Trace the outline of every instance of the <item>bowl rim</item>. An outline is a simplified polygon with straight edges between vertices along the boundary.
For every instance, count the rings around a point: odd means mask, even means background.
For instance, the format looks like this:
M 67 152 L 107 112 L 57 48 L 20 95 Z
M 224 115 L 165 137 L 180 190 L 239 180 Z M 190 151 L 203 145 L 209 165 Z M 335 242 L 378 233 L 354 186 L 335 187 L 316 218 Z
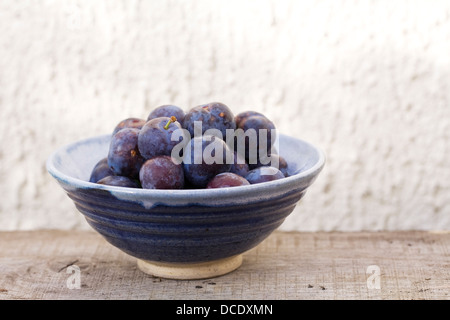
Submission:
M 284 134 L 280 134 L 280 138 L 283 137 L 298 140 L 309 148 L 317 153 L 318 157 L 317 161 L 309 168 L 292 175 L 285 178 L 257 184 L 224 188 L 198 189 L 152 189 L 130 188 L 98 184 L 73 177 L 59 170 L 54 163 L 54 159 L 61 153 L 76 145 L 87 143 L 87 141 L 105 139 L 111 134 L 104 134 L 81 139 L 64 145 L 53 151 L 46 161 L 46 169 L 59 183 L 79 189 L 100 190 L 104 190 L 112 192 L 117 195 L 129 195 L 147 197 L 153 196 L 160 197 L 165 196 L 185 198 L 188 197 L 198 197 L 202 198 L 206 197 L 223 196 L 231 197 L 236 196 L 242 196 L 244 191 L 254 194 L 264 191 L 284 189 L 296 186 L 302 181 L 308 178 L 317 176 L 324 167 L 326 160 L 326 155 L 322 149 L 302 139 Z

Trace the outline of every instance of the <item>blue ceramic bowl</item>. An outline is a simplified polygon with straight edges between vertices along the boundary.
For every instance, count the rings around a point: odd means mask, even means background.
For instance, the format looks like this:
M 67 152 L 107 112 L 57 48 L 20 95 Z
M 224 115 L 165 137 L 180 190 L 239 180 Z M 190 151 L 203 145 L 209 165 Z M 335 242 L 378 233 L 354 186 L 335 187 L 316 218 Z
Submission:
M 76 142 L 63 147 L 52 154 L 47 161 L 47 169 L 71 198 L 77 208 L 85 217 L 90 226 L 103 236 L 108 242 L 132 256 L 147 261 L 174 263 L 197 263 L 217 260 L 238 255 L 256 246 L 282 224 L 316 178 L 324 165 L 325 159 L 323 152 L 307 142 L 280 134 L 279 145 L 280 155 L 287 159 L 291 176 L 283 179 L 254 185 L 217 189 L 177 190 L 151 190 L 116 187 L 96 184 L 88 182 L 91 171 L 96 163 L 107 155 L 111 135 L 105 135 Z

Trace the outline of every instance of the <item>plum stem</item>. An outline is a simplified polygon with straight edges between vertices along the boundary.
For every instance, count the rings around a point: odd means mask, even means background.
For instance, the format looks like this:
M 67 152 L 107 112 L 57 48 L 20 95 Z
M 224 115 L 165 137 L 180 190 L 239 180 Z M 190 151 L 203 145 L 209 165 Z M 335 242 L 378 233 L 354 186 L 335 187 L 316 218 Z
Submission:
M 164 127 L 165 130 L 168 130 L 170 124 L 178 120 L 177 119 L 175 116 L 171 116 L 169 120 L 165 126 Z

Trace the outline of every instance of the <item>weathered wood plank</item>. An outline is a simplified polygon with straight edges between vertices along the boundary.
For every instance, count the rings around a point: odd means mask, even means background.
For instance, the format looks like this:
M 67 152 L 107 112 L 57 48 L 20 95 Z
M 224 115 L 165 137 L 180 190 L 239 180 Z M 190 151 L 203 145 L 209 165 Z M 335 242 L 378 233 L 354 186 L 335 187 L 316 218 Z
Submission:
M 256 248 L 245 254 L 243 266 L 231 273 L 214 279 L 182 281 L 156 278 L 145 274 L 137 268 L 136 259 L 125 254 L 109 244 L 96 233 L 87 231 L 50 231 L 0 232 L 0 299 L 249 299 L 450 299 L 450 233 L 437 233 L 416 231 L 400 232 L 305 233 L 275 232 Z M 79 269 L 79 290 L 75 280 Z

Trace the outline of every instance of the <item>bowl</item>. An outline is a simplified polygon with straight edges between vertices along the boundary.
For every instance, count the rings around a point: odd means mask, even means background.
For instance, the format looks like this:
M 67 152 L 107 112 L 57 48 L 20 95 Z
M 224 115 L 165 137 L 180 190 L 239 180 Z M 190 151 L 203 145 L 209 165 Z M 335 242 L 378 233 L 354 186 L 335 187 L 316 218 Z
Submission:
M 137 265 L 141 271 L 158 277 L 178 279 L 199 279 L 220 276 L 237 269 L 242 263 L 242 254 L 259 244 L 278 228 L 292 211 L 319 174 L 325 163 L 325 155 L 320 149 L 305 141 L 285 135 L 279 135 L 279 152 L 288 162 L 290 176 L 283 179 L 253 185 L 216 189 L 155 190 L 127 188 L 103 185 L 88 182 L 91 171 L 95 164 L 107 155 L 110 141 L 112 135 L 103 135 L 71 143 L 55 151 L 47 160 L 47 169 L 74 203 L 76 207 L 84 216 L 89 225 L 114 246 L 137 259 Z

